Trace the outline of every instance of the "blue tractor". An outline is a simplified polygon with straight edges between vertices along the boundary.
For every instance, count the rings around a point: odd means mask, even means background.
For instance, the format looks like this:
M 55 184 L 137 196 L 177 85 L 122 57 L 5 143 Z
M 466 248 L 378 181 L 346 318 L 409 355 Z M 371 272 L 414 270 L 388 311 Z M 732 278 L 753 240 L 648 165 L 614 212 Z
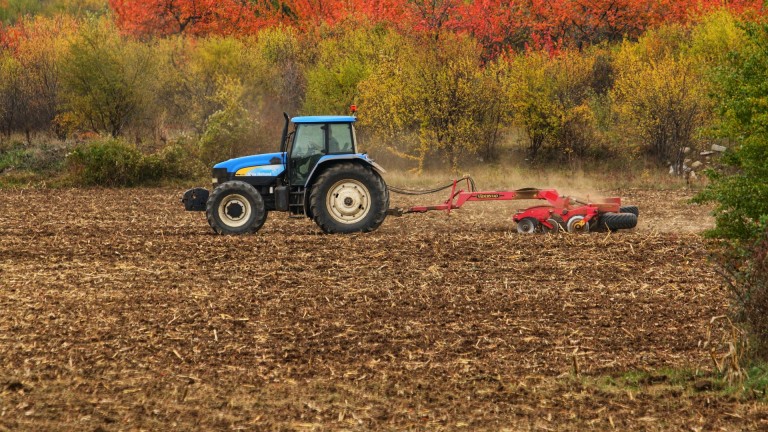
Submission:
M 216 233 L 233 235 L 257 232 L 263 225 L 270 211 L 287 212 L 294 217 L 309 217 L 326 233 L 368 232 L 377 229 L 386 218 L 390 195 L 382 176 L 384 170 L 364 153 L 358 153 L 354 124 L 357 118 L 353 116 L 311 116 L 290 118 L 284 113 L 285 120 L 279 152 L 241 157 L 218 163 L 212 169 L 213 190 L 194 188 L 185 192 L 182 201 L 188 211 L 205 211 L 209 224 Z

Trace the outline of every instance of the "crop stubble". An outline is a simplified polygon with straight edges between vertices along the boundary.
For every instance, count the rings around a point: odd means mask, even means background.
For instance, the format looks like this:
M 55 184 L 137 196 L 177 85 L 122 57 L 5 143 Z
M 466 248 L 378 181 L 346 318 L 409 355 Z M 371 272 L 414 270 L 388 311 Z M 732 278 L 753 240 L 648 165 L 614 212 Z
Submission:
M 589 377 L 617 376 L 628 371 L 711 367 L 701 344 L 707 320 L 725 311 L 725 294 L 706 260 L 706 247 L 696 233 L 709 222 L 704 209 L 691 207 L 671 192 L 624 191 L 633 203 L 641 205 L 641 224 L 635 232 L 578 236 L 524 236 L 514 233 L 509 211 L 518 205 L 478 204 L 455 212 L 390 218 L 373 234 L 323 236 L 312 222 L 273 215 L 259 234 L 240 237 L 214 236 L 201 214 L 183 212 L 176 189 L 102 190 L 0 191 L 0 429 L 54 430 L 355 429 L 359 430 L 404 429 L 592 429 L 745 428 L 764 426 L 765 408 L 715 394 L 690 394 L 672 386 L 624 392 L 587 384 Z

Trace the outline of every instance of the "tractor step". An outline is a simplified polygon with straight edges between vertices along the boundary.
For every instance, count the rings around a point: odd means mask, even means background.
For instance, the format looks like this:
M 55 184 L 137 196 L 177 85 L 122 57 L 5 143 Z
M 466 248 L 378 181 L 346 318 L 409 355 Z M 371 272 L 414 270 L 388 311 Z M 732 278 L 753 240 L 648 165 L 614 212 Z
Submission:
M 290 217 L 301 218 L 305 217 L 304 203 L 305 199 L 305 192 L 306 192 L 304 188 L 297 188 L 299 189 L 290 192 L 289 199 L 289 209 Z

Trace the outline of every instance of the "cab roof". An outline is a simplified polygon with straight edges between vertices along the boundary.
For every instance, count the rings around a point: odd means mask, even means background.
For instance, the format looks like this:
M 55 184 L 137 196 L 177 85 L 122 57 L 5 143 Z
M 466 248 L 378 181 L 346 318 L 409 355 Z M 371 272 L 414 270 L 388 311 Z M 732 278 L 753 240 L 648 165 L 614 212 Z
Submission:
M 318 123 L 352 123 L 356 121 L 356 117 L 352 116 L 303 116 L 299 117 L 295 117 L 291 119 L 292 122 L 298 124 L 311 123 L 309 124 Z

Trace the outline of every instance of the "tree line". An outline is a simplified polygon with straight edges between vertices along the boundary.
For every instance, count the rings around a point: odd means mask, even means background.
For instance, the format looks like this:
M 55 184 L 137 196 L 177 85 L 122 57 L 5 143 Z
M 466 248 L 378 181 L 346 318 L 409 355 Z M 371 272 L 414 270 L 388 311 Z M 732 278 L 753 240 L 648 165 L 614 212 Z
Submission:
M 672 14 L 674 2 L 651 2 L 656 6 L 638 9 L 636 2 L 612 9 L 598 0 L 581 20 L 557 18 L 553 12 L 534 14 L 537 1 L 505 6 L 490 1 L 460 2 L 343 2 L 331 9 L 326 2 L 293 2 L 111 1 L 103 13 L 38 15 L 23 17 L 0 31 L 0 130 L 6 138 L 21 133 L 30 143 L 35 135 L 82 139 L 95 134 L 123 138 L 147 153 L 181 141 L 204 165 L 237 155 L 275 148 L 281 128 L 281 114 L 344 114 L 355 103 L 370 151 L 410 159 L 419 170 L 432 161 L 455 168 L 469 157 L 495 161 L 511 141 L 524 149 L 528 160 L 558 163 L 613 158 L 649 160 L 681 169 L 689 150 L 706 145 L 716 121 L 717 66 L 742 44 L 746 34 L 742 23 L 760 20 L 759 8 L 747 2 L 734 2 L 729 9 L 709 9 L 700 1 L 698 15 Z M 526 28 L 522 40 L 502 42 L 483 35 L 480 24 L 466 30 L 478 11 L 492 14 L 486 25 L 500 26 L 500 14 Z M 560 16 L 574 16 L 578 11 L 572 2 L 558 2 Z M 619 26 L 622 18 L 635 24 L 620 36 L 605 25 Z M 622 12 L 605 22 L 594 15 L 602 9 Z M 521 9 L 538 18 L 522 22 Z M 567 36 L 575 32 L 590 37 Z

